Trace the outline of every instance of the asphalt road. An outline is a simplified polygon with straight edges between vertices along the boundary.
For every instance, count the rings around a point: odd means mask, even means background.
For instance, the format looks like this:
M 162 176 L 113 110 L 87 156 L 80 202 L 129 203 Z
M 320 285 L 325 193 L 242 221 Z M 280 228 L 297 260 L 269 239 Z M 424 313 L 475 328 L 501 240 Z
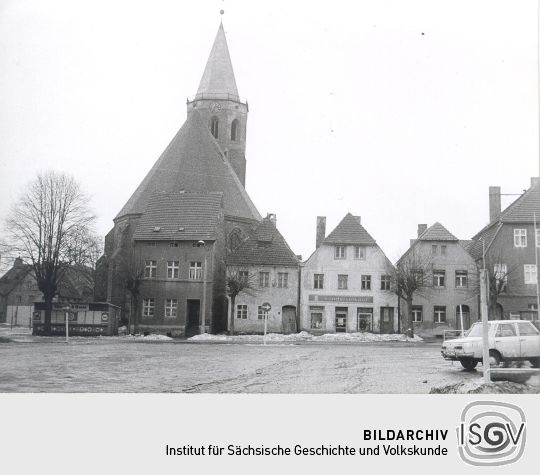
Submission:
M 440 343 L 364 343 L 358 344 L 312 343 L 267 345 L 166 342 L 138 342 L 104 338 L 85 338 L 73 339 L 67 344 L 59 338 L 25 343 L 0 343 L 0 392 L 165 392 L 238 393 L 426 393 L 433 387 L 481 377 L 480 373 L 464 371 L 460 364 L 444 361 L 440 355 Z

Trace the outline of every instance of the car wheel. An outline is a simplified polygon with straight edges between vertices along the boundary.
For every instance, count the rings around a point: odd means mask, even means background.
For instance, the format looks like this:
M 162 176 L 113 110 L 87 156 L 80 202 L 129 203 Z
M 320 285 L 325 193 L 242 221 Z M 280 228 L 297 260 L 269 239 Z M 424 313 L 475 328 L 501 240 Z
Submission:
M 529 360 L 531 364 L 534 368 L 539 368 L 540 366 L 540 358 L 532 358 Z
M 498 351 L 494 350 L 490 350 L 489 352 L 490 366 L 495 367 L 499 366 L 502 360 L 502 357 Z
M 478 363 L 479 362 L 471 358 L 463 358 L 459 360 L 464 369 L 470 370 L 474 369 L 477 365 Z

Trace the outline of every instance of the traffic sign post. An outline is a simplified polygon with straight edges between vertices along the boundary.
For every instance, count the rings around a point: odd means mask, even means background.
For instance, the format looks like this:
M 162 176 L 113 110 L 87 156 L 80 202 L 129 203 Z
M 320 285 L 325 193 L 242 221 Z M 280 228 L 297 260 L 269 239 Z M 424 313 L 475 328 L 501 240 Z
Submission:
M 271 307 L 270 303 L 266 302 L 262 304 L 261 308 L 264 313 L 264 332 L 263 345 L 266 345 L 267 324 L 268 320 L 268 314 L 271 309 Z

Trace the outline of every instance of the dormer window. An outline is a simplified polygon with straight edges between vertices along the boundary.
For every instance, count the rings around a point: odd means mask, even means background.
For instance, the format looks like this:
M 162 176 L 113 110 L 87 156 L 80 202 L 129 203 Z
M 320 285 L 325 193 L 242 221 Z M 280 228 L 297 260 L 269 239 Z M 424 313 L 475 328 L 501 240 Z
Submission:
M 239 131 L 238 126 L 239 128 L 239 123 L 237 119 L 234 119 L 231 125 L 231 135 L 230 137 L 231 141 L 235 141 L 238 140 Z
M 217 117 L 215 116 L 214 115 L 211 119 L 210 124 L 210 130 L 213 136 L 217 139 L 219 134 L 219 121 Z

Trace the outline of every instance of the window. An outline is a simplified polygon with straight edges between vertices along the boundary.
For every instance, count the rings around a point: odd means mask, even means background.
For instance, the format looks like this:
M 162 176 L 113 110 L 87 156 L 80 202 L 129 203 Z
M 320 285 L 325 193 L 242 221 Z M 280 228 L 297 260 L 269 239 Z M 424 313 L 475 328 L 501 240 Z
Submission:
M 231 125 L 231 135 L 230 137 L 231 141 L 235 141 L 239 139 L 239 126 L 238 128 L 239 123 L 237 119 L 234 119 Z
M 432 247 L 432 254 L 434 255 L 438 254 L 437 253 L 438 246 L 435 244 L 433 244 Z
M 445 271 L 443 270 L 434 270 L 433 273 L 433 286 L 436 287 L 444 287 L 445 285 Z
M 34 290 L 36 287 L 35 283 L 32 281 L 27 281 L 26 284 L 26 289 L 29 290 Z
M 371 276 L 369 275 L 362 275 L 361 278 L 361 289 L 364 290 L 371 290 Z
M 495 264 L 494 267 L 494 275 L 496 282 L 497 287 L 502 291 L 503 290 L 504 290 L 507 284 L 507 276 L 508 278 L 507 269 L 507 265 L 505 264 Z
M 288 273 L 280 272 L 278 272 L 278 288 L 287 288 L 288 286 Z
M 147 246 L 151 247 L 155 247 L 157 246 L 157 242 L 153 241 L 148 241 L 147 244 Z
M 468 285 L 468 272 L 466 271 L 455 271 L 455 287 L 458 288 L 466 288 Z
M 497 337 L 512 337 L 517 336 L 516 333 L 514 325 L 510 323 L 511 324 L 499 324 L 497 329 L 496 336 Z
M 155 278 L 156 276 L 157 265 L 157 261 L 153 260 L 145 260 L 145 264 L 144 277 L 147 278 Z
M 260 320 L 264 320 L 265 318 L 265 313 L 262 308 L 262 306 L 258 306 L 258 319 Z
M 381 278 L 381 290 L 390 290 L 391 288 L 391 276 L 389 275 L 382 275 Z
M 540 228 L 538 229 L 536 229 L 536 247 L 540 247 Z
M 249 271 L 243 270 L 242 270 L 238 272 L 238 277 L 240 281 L 244 282 L 248 282 L 249 280 Z
M 437 323 L 445 323 L 446 321 L 446 307 L 444 306 L 434 306 L 434 322 Z
M 366 308 L 358 307 L 357 310 L 357 319 L 358 331 L 363 332 L 373 332 L 373 308 Z
M 210 130 L 213 136 L 217 139 L 219 134 L 219 122 L 218 118 L 214 116 L 214 117 L 211 118 L 210 126 Z
M 335 256 L 334 254 L 335 259 L 345 259 L 346 255 L 346 247 L 342 245 L 338 245 L 336 246 L 335 247 Z
M 178 247 L 179 245 L 179 243 L 177 242 L 170 242 L 169 245 L 169 247 Z
M 167 278 L 170 279 L 178 279 L 179 277 L 179 261 L 168 261 L 167 264 Z
M 311 329 L 322 329 L 323 327 L 323 315 L 324 307 L 318 307 L 312 306 L 311 308 L 310 306 L 311 324 Z
M 424 273 L 422 269 L 413 269 L 412 272 L 415 277 L 415 279 L 418 287 L 419 286 L 423 286 L 424 284 Z
M 177 315 L 178 300 L 176 299 L 166 299 L 165 304 L 165 317 L 170 318 L 175 318 Z
M 197 261 L 192 261 L 190 262 L 189 275 L 189 279 L 192 280 L 200 280 L 202 277 L 202 263 Z
M 269 272 L 260 272 L 259 275 L 259 286 L 262 287 L 269 287 L 270 277 L 270 276 Z
M 537 272 L 536 265 L 533 265 L 527 264 L 525 265 L 524 266 L 524 278 L 525 284 L 536 284 L 537 282 Z
M 338 274 L 338 289 L 345 290 L 348 288 L 348 275 L 340 274 Z
M 366 250 L 364 246 L 355 246 L 355 256 L 354 254 L 355 259 L 365 260 L 366 256 Z
M 534 326 L 529 323 L 522 322 L 518 322 L 518 329 L 521 337 L 522 336 L 534 336 L 538 335 L 538 332 Z
M 423 321 L 423 317 L 422 306 L 413 306 L 412 309 L 413 322 L 421 322 Z
M 525 229 L 514 229 L 514 247 L 527 247 L 527 230 Z
M 247 319 L 248 313 L 248 309 L 247 305 L 242 304 L 238 304 L 240 305 L 237 305 L 237 319 Z
M 441 255 L 446 256 L 447 254 L 447 246 L 445 245 L 441 245 Z
M 154 315 L 155 302 L 154 298 L 144 298 L 143 301 L 143 307 L 142 309 L 143 313 L 143 317 L 153 317 Z
M 22 304 L 22 297 L 21 295 L 17 295 L 16 299 L 16 303 L 20 304 L 21 302 Z

